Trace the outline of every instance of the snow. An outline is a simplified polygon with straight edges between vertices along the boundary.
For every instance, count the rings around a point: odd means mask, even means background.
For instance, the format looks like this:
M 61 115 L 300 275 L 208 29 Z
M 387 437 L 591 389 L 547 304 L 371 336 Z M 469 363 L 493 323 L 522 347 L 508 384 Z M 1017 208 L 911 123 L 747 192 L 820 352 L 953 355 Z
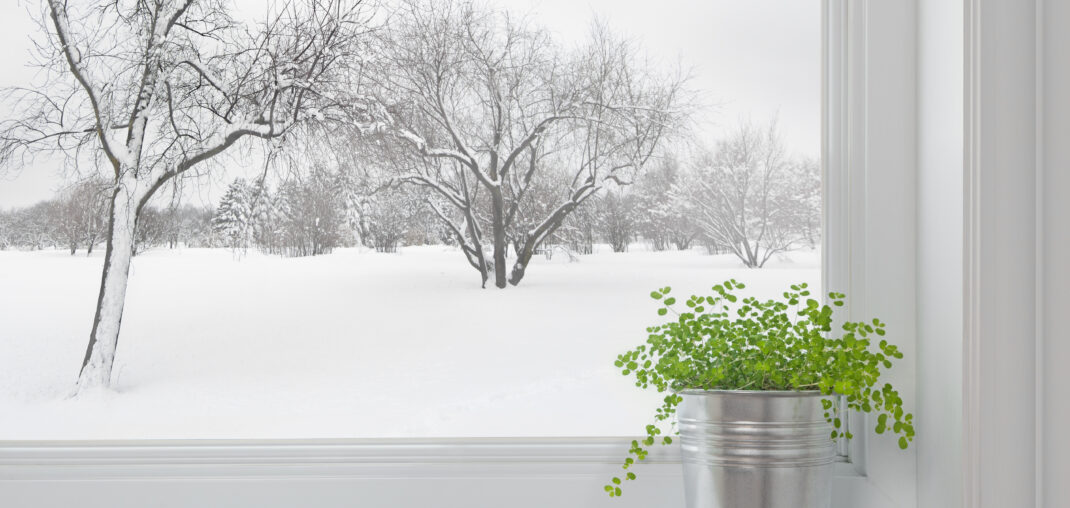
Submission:
M 759 270 L 748 270 L 730 255 L 708 256 L 697 251 L 612 253 L 607 246 L 571 264 L 564 255 L 534 259 L 522 284 L 505 290 L 480 289 L 478 276 L 454 247 L 406 247 L 397 255 L 351 249 L 311 258 L 279 258 L 251 252 L 241 256 L 222 249 L 152 250 L 134 258 L 115 367 L 116 390 L 91 392 L 69 399 L 85 349 L 100 280 L 102 257 L 70 256 L 63 252 L 0 252 L 0 439 L 325 438 L 515 436 L 629 436 L 641 434 L 661 396 L 638 390 L 611 365 L 617 354 L 646 340 L 645 328 L 660 321 L 649 291 L 669 284 L 680 296 L 703 290 L 731 276 L 750 285 L 753 294 L 773 297 L 793 282 L 819 283 L 819 253 L 798 251 Z

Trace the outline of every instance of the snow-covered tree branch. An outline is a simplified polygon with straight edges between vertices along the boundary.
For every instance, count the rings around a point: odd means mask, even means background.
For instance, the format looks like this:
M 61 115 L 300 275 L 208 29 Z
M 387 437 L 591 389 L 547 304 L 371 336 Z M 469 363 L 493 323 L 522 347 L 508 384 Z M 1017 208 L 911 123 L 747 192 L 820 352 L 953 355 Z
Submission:
M 557 45 L 547 30 L 504 12 L 483 8 L 462 0 L 405 0 L 381 42 L 381 55 L 374 70 L 375 93 L 390 115 L 381 131 L 411 158 L 422 160 L 435 168 L 409 160 L 397 167 L 397 180 L 424 187 L 450 205 L 455 213 L 438 210 L 438 214 L 457 238 L 470 264 L 478 270 L 484 283 L 491 278 L 499 289 L 522 281 L 532 255 L 565 221 L 568 216 L 607 182 L 630 183 L 665 137 L 680 126 L 688 110 L 681 77 L 659 74 L 643 63 L 632 44 L 613 36 L 601 25 L 594 26 L 586 45 L 570 50 Z M 552 201 L 546 206 L 531 206 L 530 191 L 546 181 L 560 182 L 560 186 L 538 196 Z M 512 271 L 507 266 L 510 244 L 513 248 Z
M 5 97 L 17 105 L 18 116 L 0 123 L 0 163 L 11 164 L 40 152 L 60 152 L 76 163 L 93 156 L 111 172 L 107 248 L 96 312 L 78 382 L 79 389 L 110 385 L 137 223 L 147 202 L 162 186 L 185 173 L 211 171 L 213 159 L 246 140 L 281 138 L 299 128 L 334 123 L 368 125 L 368 105 L 350 100 L 359 84 L 353 80 L 354 68 L 361 66 L 371 19 L 370 7 L 360 0 L 293 0 L 261 22 L 250 24 L 235 21 L 224 0 L 106 0 L 79 2 L 47 0 L 40 39 L 40 65 L 50 80 L 44 91 L 8 90 Z
M 817 163 L 807 160 L 794 160 L 788 157 L 774 123 L 764 129 L 745 122 L 726 139 L 717 144 L 716 151 L 702 154 L 672 191 L 674 207 L 689 215 L 708 238 L 736 255 L 748 268 L 760 268 L 776 254 L 790 250 L 808 241 L 812 245 L 820 214 L 820 177 Z

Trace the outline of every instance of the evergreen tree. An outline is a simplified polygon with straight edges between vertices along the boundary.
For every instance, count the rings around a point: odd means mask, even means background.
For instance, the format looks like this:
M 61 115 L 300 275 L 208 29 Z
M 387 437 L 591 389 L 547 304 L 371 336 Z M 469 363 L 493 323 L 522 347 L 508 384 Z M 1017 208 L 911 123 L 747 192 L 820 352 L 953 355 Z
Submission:
M 279 222 L 280 214 L 277 194 L 273 194 L 265 181 L 264 177 L 260 177 L 251 184 L 249 191 L 250 218 L 249 223 L 251 242 L 264 252 L 275 254 L 281 253 L 281 243 L 279 237 L 280 231 Z
M 249 246 L 252 230 L 251 192 L 247 183 L 241 178 L 237 178 L 232 182 L 223 198 L 212 219 L 212 231 L 221 238 L 224 245 L 233 249 L 245 249 Z

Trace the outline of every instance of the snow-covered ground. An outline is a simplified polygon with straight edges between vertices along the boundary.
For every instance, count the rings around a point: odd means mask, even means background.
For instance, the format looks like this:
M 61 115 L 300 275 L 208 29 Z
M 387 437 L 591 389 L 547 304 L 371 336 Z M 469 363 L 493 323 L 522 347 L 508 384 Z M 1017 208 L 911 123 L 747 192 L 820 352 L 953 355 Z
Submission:
M 611 365 L 617 354 L 646 340 L 645 327 L 660 321 L 648 292 L 668 284 L 684 296 L 731 277 L 748 284 L 753 295 L 775 296 L 793 282 L 820 283 L 820 254 L 812 251 L 791 253 L 760 270 L 747 270 L 731 255 L 709 256 L 697 252 L 611 252 L 606 247 L 571 264 L 564 255 L 535 260 L 519 288 L 480 290 L 477 275 L 454 248 L 436 247 L 407 248 L 395 255 L 352 249 L 320 257 L 289 259 L 250 253 L 239 259 L 228 250 L 160 249 L 139 255 L 134 262 L 118 351 L 116 390 L 68 398 L 85 351 L 103 259 L 59 252 L 0 252 L 0 439 L 289 438 L 639 435 L 663 395 L 640 391 Z

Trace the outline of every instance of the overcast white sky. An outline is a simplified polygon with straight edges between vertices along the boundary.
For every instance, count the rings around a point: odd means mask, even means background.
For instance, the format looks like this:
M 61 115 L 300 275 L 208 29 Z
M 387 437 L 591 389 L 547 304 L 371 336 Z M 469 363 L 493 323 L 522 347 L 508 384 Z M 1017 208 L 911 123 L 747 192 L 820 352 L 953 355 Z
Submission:
M 569 41 L 584 37 L 593 18 L 606 19 L 614 30 L 638 40 L 654 61 L 677 62 L 693 70 L 692 87 L 702 93 L 704 102 L 711 105 L 700 118 L 700 134 L 711 143 L 744 118 L 764 123 L 775 115 L 788 148 L 797 154 L 815 157 L 820 154 L 820 0 L 486 0 L 491 4 L 530 13 L 537 21 Z M 34 25 L 26 9 L 38 12 L 38 0 L 5 0 L 0 12 L 0 86 L 30 84 L 33 75 L 26 65 Z M 50 197 L 62 183 L 56 165 L 43 162 L 18 170 L 0 170 L 0 209 L 24 206 Z M 218 191 L 199 192 L 200 200 L 214 200 Z M 242 6 L 257 6 L 260 0 L 239 0 Z

